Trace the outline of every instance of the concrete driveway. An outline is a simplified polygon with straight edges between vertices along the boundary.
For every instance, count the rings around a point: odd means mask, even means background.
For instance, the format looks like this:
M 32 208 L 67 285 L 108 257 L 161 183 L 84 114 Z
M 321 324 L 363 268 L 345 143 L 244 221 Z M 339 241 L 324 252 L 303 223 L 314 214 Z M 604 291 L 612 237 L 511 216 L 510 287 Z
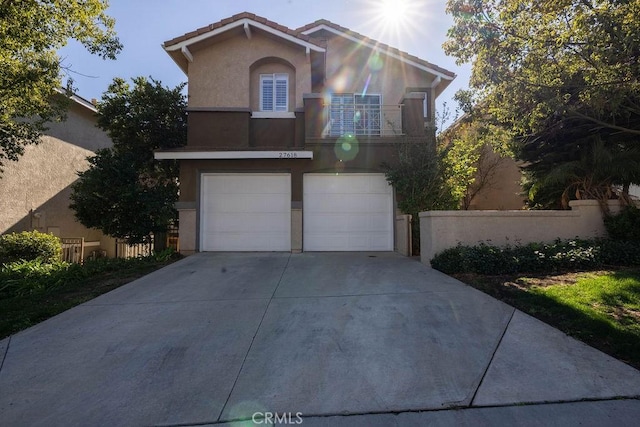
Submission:
M 0 342 L 0 423 L 5 426 L 44 425 L 205 425 L 209 424 L 252 425 L 252 417 L 262 425 L 285 421 L 310 426 L 457 425 L 462 424 L 485 425 L 636 425 L 640 415 L 640 372 L 518 311 L 416 261 L 391 253 L 220 254 L 206 253 L 191 256 Z M 280 419 L 271 418 L 269 413 L 278 412 Z

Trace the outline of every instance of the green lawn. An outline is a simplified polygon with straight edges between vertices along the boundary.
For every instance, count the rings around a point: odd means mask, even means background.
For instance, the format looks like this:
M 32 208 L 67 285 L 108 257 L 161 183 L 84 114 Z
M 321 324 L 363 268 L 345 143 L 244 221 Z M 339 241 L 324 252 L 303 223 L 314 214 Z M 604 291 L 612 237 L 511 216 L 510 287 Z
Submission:
M 640 369 L 640 270 L 625 270 L 578 273 L 570 273 L 552 276 L 489 276 L 465 274 L 454 275 L 459 279 L 549 324 L 580 340 Z

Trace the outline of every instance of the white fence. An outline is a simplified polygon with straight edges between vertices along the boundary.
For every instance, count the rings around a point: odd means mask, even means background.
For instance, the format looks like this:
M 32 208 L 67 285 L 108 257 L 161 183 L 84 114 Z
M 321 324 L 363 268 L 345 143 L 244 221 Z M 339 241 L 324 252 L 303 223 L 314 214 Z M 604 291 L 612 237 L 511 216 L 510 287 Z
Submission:
M 72 263 L 76 263 L 80 264 L 83 263 L 84 257 L 84 247 L 85 245 L 84 238 L 61 238 L 62 254 L 62 261 Z
M 62 248 L 61 259 L 66 262 L 82 264 L 85 259 L 93 259 L 107 256 L 107 251 L 101 249 L 100 241 L 86 241 L 81 237 L 65 237 L 60 239 Z M 130 245 L 123 239 L 116 239 L 115 244 L 115 256 L 118 258 L 129 258 L 141 256 L 150 256 L 153 251 L 153 239 L 148 243 Z M 178 249 L 178 240 L 176 232 L 167 236 L 168 245 Z
M 132 258 L 142 256 L 150 256 L 153 251 L 153 237 L 149 242 L 131 245 L 127 243 L 127 241 L 123 239 L 116 239 L 116 258 Z

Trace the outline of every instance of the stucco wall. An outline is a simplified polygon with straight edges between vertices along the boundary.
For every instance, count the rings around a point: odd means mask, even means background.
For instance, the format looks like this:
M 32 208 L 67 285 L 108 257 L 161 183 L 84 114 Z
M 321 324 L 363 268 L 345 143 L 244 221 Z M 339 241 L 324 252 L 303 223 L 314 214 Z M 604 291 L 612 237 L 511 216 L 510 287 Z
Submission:
M 401 214 L 396 216 L 395 231 L 395 250 L 399 253 L 405 256 L 412 256 L 412 248 L 411 229 L 412 215 Z
M 68 115 L 67 121 L 62 123 L 52 123 L 39 145 L 26 147 L 24 155 L 16 162 L 6 162 L 4 174 L 0 180 L 0 233 L 36 229 L 43 232 L 51 232 L 62 237 L 84 237 L 88 241 L 101 241 L 102 233 L 96 230 L 89 230 L 76 221 L 72 211 L 68 207 L 71 184 L 77 180 L 77 172 L 88 169 L 87 157 L 93 155 L 94 150 L 110 146 L 111 142 L 105 133 L 95 127 L 93 112 L 72 102 Z
M 562 211 L 432 211 L 420 213 L 421 261 L 428 265 L 435 254 L 459 244 L 472 245 L 483 242 L 498 245 L 552 241 L 558 238 L 567 239 L 578 237 L 585 238 L 599 237 L 606 235 L 599 203 L 592 200 L 570 201 L 571 210 Z M 615 213 L 619 208 L 618 202 L 610 202 L 611 211 Z
M 514 210 L 521 209 L 524 205 L 524 197 L 520 194 L 522 190 L 520 183 L 522 176 L 520 169 L 512 158 L 500 158 L 495 152 L 488 152 L 485 161 L 486 163 L 485 167 L 492 163 L 496 165 L 495 170 L 488 184 L 477 193 L 470 203 L 469 209 L 474 210 Z
M 271 37 L 256 29 L 249 40 L 243 33 L 217 41 L 198 44 L 190 48 L 194 59 L 189 66 L 188 103 L 190 107 L 225 107 L 246 108 L 251 105 L 250 94 L 251 74 L 249 68 L 258 61 L 270 57 L 277 57 L 290 63 L 295 69 L 295 81 L 289 80 L 290 89 L 295 93 L 295 103 L 290 102 L 289 111 L 303 107 L 302 94 L 311 92 L 311 65 L 303 47 Z
M 429 92 L 434 76 L 382 53 L 377 55 L 372 49 L 338 36 L 328 38 L 326 68 L 326 92 L 341 93 L 354 93 L 381 94 L 383 105 L 395 105 L 401 102 L 403 96 L 409 87 L 413 91 L 424 90 Z M 433 113 L 433 101 L 429 109 Z M 430 96 L 432 102 L 434 96 Z

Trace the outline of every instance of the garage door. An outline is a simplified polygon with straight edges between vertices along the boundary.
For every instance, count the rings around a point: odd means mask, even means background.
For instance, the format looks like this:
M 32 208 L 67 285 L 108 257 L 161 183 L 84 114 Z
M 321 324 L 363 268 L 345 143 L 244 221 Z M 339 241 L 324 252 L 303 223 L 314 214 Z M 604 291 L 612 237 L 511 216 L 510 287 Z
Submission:
M 201 182 L 200 251 L 291 251 L 291 182 L 290 174 L 281 174 L 203 174 Z
M 393 193 L 383 174 L 304 174 L 303 213 L 303 246 L 305 251 L 393 251 Z

